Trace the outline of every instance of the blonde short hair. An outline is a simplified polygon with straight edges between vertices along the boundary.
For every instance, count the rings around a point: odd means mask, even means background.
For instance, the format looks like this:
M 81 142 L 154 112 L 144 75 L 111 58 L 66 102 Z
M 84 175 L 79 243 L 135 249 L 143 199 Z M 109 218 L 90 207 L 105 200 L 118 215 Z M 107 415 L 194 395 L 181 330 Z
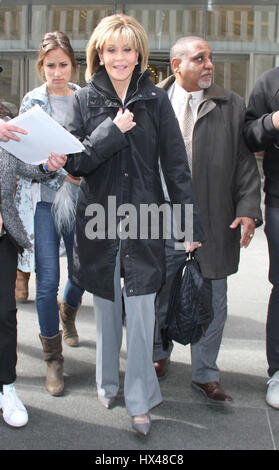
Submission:
M 85 74 L 86 81 L 88 82 L 99 66 L 100 62 L 99 55 L 102 52 L 105 42 L 110 39 L 117 40 L 120 36 L 126 40 L 128 44 L 132 44 L 139 55 L 139 61 L 142 73 L 147 68 L 148 58 L 148 39 L 145 30 L 135 18 L 122 14 L 115 14 L 104 18 L 101 20 L 94 30 L 88 42 L 86 49 L 87 68 Z

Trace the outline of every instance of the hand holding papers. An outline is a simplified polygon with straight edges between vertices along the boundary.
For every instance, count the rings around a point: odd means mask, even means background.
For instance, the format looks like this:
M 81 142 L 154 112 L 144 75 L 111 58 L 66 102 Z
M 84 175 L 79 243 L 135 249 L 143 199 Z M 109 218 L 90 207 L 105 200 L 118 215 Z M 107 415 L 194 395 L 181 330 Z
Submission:
M 64 166 L 67 160 L 67 156 L 65 154 L 61 155 L 58 155 L 54 153 L 53 152 L 45 163 L 44 161 L 43 167 L 45 171 L 56 171 Z
M 9 121 L 9 124 L 14 125 L 26 130 L 29 134 L 20 136 L 20 141 L 0 142 L 0 146 L 18 158 L 26 163 L 37 164 L 42 163 L 47 160 L 51 153 L 55 153 L 59 155 L 75 153 L 81 152 L 84 148 L 83 144 L 41 109 L 40 105 L 36 105 L 30 109 Z

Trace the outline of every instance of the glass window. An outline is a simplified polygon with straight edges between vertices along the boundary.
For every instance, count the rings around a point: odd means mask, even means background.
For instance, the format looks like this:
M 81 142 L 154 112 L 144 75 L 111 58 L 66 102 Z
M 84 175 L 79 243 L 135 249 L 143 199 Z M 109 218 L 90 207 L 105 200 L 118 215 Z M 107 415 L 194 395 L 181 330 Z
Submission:
M 160 82 L 166 78 L 172 73 L 170 67 L 167 56 L 164 61 L 163 59 L 160 60 L 156 59 L 151 56 L 149 60 L 148 69 L 150 73 L 150 77 L 152 81 L 156 84 Z
M 37 58 L 30 58 L 28 61 L 28 90 L 31 90 L 41 85 L 42 83 L 37 74 L 36 67 Z
M 110 4 L 98 4 L 93 6 L 89 5 L 76 5 L 54 6 L 45 5 L 43 6 L 32 6 L 32 15 L 31 36 L 30 47 L 37 48 L 43 34 L 48 31 L 60 30 L 64 32 L 70 37 L 73 47 L 80 49 L 84 49 L 93 30 L 101 18 L 114 13 L 114 7 Z
M 212 6 L 208 12 L 207 10 L 207 39 L 215 41 L 255 41 L 275 41 L 276 6 L 236 6 L 231 5 L 227 6 Z
M 13 116 L 16 116 L 18 113 L 20 102 L 20 98 L 21 92 L 20 87 L 22 71 L 22 60 L 18 58 L 2 58 L 0 55 L 0 60 L 1 66 L 3 70 L 0 74 L 0 102 L 7 108 L 8 108 Z
M 256 54 L 254 57 L 254 81 L 256 81 L 259 76 L 266 71 L 271 69 L 271 68 L 275 67 L 275 56 L 271 55 L 266 55 Z
M 239 60 L 232 57 L 223 60 L 217 59 L 214 62 L 215 71 L 214 75 L 214 79 L 215 83 L 224 88 L 233 91 L 237 93 L 245 99 L 246 97 L 246 93 L 248 70 L 248 60 Z
M 123 4 L 123 9 L 125 14 L 135 17 L 144 27 L 148 35 L 150 49 L 159 50 L 169 50 L 172 44 L 180 37 L 186 35 L 194 35 L 203 36 L 204 28 L 204 23 L 203 6 L 188 5 L 171 3 L 171 7 L 160 4 L 139 4 Z
M 78 67 L 79 65 L 78 71 L 77 84 L 82 87 L 84 87 L 86 84 L 85 78 L 86 62 L 85 57 L 81 58 L 78 58 Z
M 25 48 L 27 45 L 27 6 L 13 6 L 5 7 L 1 6 L 0 9 L 0 49 L 6 49 Z

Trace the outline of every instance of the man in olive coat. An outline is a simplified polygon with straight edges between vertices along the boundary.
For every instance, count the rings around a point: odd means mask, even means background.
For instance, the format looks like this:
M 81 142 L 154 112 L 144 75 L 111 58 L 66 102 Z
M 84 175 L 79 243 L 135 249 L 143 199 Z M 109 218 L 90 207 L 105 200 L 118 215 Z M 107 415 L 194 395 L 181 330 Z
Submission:
M 226 393 L 220 384 L 220 372 L 216 363 L 227 314 L 227 277 L 238 270 L 240 248 L 248 246 L 254 234 L 255 227 L 263 222 L 260 207 L 260 179 L 255 158 L 246 147 L 242 134 L 245 106 L 243 99 L 233 92 L 225 90 L 213 83 L 214 68 L 210 46 L 206 41 L 198 37 L 180 38 L 171 49 L 171 63 L 174 74 L 159 85 L 167 91 L 179 122 L 185 143 L 192 175 L 195 201 L 200 211 L 206 240 L 198 250 L 198 256 L 204 278 L 212 279 L 212 298 L 214 318 L 206 333 L 197 344 L 192 345 L 192 385 L 209 399 L 221 402 L 232 401 L 232 397 Z M 175 250 L 175 240 L 166 240 L 165 246 L 167 269 L 167 279 L 157 297 L 157 325 L 154 346 L 154 363 L 159 379 L 165 376 L 172 347 L 171 342 L 167 351 L 163 351 L 160 334 L 160 330 L 164 323 L 166 315 L 171 282 L 178 267 L 185 257 L 182 251 Z M 190 114 L 182 105 L 189 96 Z M 186 134 L 193 121 L 190 137 Z

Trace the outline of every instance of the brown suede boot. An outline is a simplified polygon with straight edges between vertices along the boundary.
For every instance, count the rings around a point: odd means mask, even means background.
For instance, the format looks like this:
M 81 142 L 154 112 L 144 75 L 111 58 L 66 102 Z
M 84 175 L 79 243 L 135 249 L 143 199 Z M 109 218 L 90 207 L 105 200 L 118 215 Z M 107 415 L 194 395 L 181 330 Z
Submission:
M 17 301 L 21 302 L 25 302 L 28 298 L 29 291 L 28 290 L 28 284 L 30 276 L 30 273 L 17 270 L 17 274 L 15 290 L 15 297 Z
M 45 360 L 47 365 L 46 388 L 51 395 L 55 396 L 59 396 L 63 394 L 64 386 L 63 367 L 63 363 L 64 359 L 62 353 L 62 332 L 59 332 L 59 334 L 55 336 L 50 338 L 39 335 L 43 348 L 45 355 Z
M 63 300 L 59 305 L 59 312 L 60 320 L 63 331 L 63 337 L 66 343 L 71 347 L 75 347 L 79 345 L 79 337 L 75 326 L 75 322 L 76 316 L 79 306 L 75 308 L 70 306 Z

